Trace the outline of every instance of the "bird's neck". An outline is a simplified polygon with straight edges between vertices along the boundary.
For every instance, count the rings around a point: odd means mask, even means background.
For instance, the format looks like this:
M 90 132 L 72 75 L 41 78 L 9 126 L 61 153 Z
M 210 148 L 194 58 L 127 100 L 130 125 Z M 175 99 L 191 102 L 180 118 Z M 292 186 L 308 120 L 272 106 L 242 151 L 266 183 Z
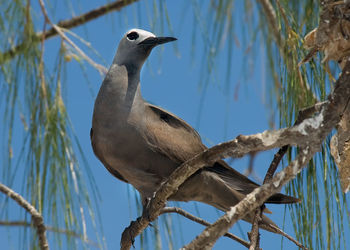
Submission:
M 111 113 L 120 117 L 125 115 L 127 117 L 133 108 L 143 106 L 144 101 L 141 95 L 140 86 L 140 68 L 130 65 L 120 65 L 116 63 L 113 63 L 108 72 L 103 82 L 99 93 L 96 102 L 104 105 L 100 105 L 104 109 L 109 108 Z M 108 112 L 106 109 L 104 112 Z

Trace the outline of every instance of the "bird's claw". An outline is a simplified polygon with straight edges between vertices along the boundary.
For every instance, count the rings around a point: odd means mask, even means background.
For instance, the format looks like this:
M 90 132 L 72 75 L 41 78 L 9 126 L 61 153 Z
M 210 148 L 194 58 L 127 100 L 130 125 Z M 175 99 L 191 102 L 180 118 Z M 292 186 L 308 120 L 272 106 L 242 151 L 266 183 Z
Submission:
M 148 197 L 144 199 L 143 202 L 143 214 L 142 216 L 146 218 L 147 218 L 148 221 L 151 221 L 150 214 L 149 215 L 149 210 L 151 198 L 149 197 Z

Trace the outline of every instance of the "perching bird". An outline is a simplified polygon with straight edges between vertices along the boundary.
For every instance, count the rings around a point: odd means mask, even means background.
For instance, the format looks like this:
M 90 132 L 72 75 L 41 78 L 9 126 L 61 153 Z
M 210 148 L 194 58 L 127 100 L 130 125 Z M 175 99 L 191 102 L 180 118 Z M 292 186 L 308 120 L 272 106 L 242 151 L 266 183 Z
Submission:
M 158 45 L 177 40 L 171 37 L 157 37 L 152 33 L 139 29 L 132 29 L 122 38 L 112 64 L 102 84 L 95 102 L 91 133 L 91 141 L 94 152 L 110 173 L 119 179 L 132 185 L 140 192 L 143 203 L 153 196 L 158 187 L 166 180 L 172 172 L 184 162 L 206 149 L 198 133 L 183 120 L 165 110 L 146 102 L 142 97 L 140 90 L 140 71 L 151 50 Z M 168 200 L 181 201 L 198 201 L 208 204 L 225 211 L 236 204 L 259 185 L 250 180 L 245 176 L 233 169 L 221 160 L 198 171 L 182 184 L 176 193 L 171 196 Z M 274 194 L 265 203 L 294 203 L 300 201 L 295 198 L 281 194 Z M 261 227 L 270 231 L 275 231 L 267 225 L 276 225 L 264 215 Z M 251 223 L 254 212 L 243 219 Z

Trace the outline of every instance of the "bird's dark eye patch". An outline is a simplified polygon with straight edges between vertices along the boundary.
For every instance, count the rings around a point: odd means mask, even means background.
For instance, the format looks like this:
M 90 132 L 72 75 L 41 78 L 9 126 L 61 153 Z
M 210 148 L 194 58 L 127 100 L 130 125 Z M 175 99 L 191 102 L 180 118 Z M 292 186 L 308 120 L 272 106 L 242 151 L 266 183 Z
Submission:
M 139 36 L 140 35 L 136 32 L 132 32 L 128 34 L 127 35 L 128 39 L 131 40 L 136 40 Z

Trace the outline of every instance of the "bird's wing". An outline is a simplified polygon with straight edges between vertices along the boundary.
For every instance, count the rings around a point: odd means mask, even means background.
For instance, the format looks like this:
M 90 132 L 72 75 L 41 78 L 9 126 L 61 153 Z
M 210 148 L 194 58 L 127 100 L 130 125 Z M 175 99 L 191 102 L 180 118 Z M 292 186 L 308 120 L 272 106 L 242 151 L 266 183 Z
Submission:
M 154 105 L 147 103 L 148 109 L 146 108 L 147 113 L 145 116 L 148 121 L 146 121 L 147 131 L 144 135 L 146 140 L 152 149 L 164 155 L 180 165 L 182 163 L 188 160 L 197 154 L 204 151 L 206 148 L 202 143 L 199 135 L 191 126 L 181 119 L 167 111 Z M 247 195 L 260 185 L 252 181 L 244 175 L 233 169 L 224 160 L 219 160 L 212 166 L 205 167 L 204 170 L 216 173 L 229 187 L 243 194 Z M 299 199 L 278 193 L 270 197 L 265 203 L 294 203 L 299 202 Z
M 215 162 L 213 166 L 205 168 L 207 170 L 211 172 L 213 172 L 217 174 L 232 188 L 245 194 L 249 194 L 251 192 L 256 188 L 260 186 L 256 183 L 252 181 L 244 175 L 229 166 L 225 161 L 221 160 L 220 160 L 216 162 Z
M 202 143 L 199 135 L 191 126 L 181 119 L 167 111 L 154 105 L 147 103 L 149 112 L 146 117 L 150 120 L 146 121 L 147 131 L 146 139 L 153 149 L 165 155 L 175 161 L 181 163 L 189 159 L 195 155 L 205 150 L 206 148 Z M 250 193 L 253 190 L 259 185 L 249 179 L 245 176 L 233 169 L 221 159 L 212 166 L 205 167 L 204 169 L 217 174 L 230 186 L 236 190 L 246 194 Z
M 252 181 L 244 175 L 232 168 L 225 162 L 223 160 L 219 160 L 211 167 L 206 167 L 205 170 L 218 174 L 221 179 L 225 181 L 225 183 L 235 190 L 240 192 L 246 195 L 253 191 L 256 188 L 260 186 L 256 183 Z M 300 199 L 290 196 L 279 193 L 277 193 L 266 199 L 266 203 L 280 204 L 299 203 Z
M 93 150 L 95 154 L 100 160 L 104 165 L 107 170 L 114 176 L 124 182 L 128 183 L 128 181 L 117 171 L 114 168 L 110 167 L 104 159 L 103 156 L 103 154 L 99 152 L 98 147 L 95 146 L 94 138 L 93 134 L 93 130 L 91 127 L 90 133 L 90 137 Z
M 169 112 L 152 104 L 146 103 L 146 110 L 145 121 L 147 133 L 143 135 L 148 144 L 151 146 L 152 150 L 156 151 L 166 156 L 176 163 L 180 164 L 188 160 L 198 153 L 201 152 L 207 148 L 203 145 L 199 135 L 191 126 L 181 119 Z

